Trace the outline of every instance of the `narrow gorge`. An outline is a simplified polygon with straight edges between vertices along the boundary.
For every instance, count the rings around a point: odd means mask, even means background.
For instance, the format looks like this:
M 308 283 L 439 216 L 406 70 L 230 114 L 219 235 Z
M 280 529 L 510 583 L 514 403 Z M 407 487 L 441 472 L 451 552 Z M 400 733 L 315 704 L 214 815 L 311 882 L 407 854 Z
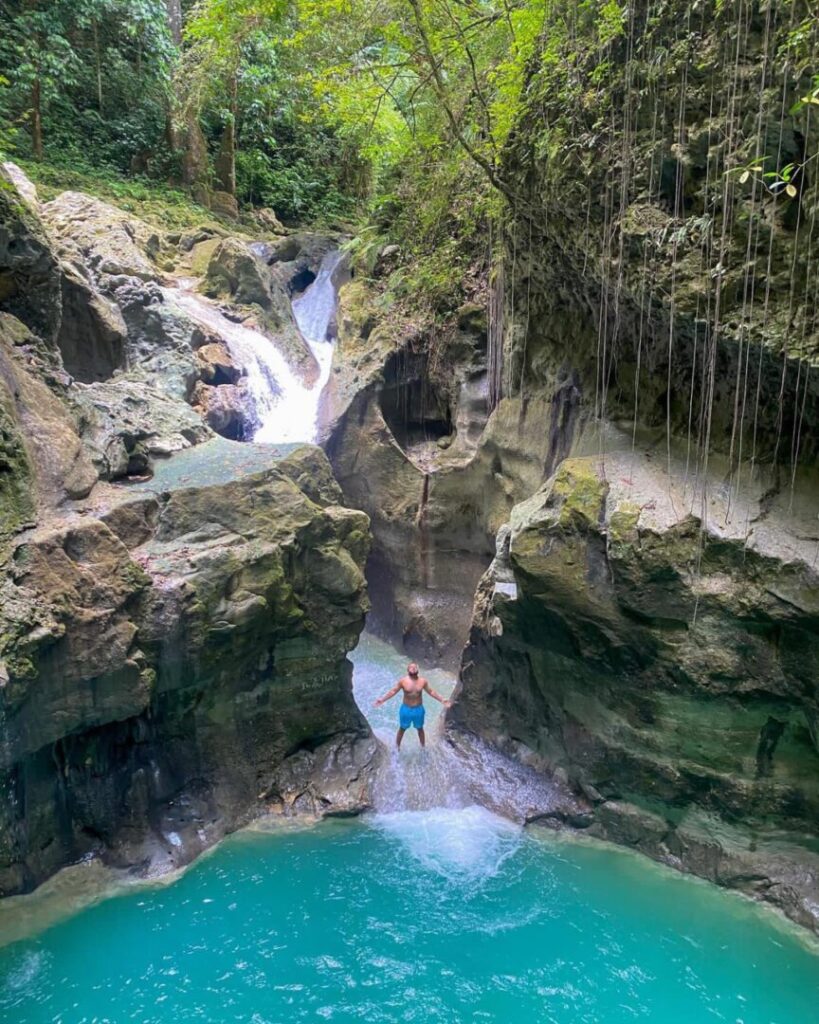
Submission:
M 0 330 L 0 1016 L 20 1024 L 115 1022 L 455 1021 L 808 1023 L 819 993 L 819 239 L 819 21 L 803 0 L 557 4 L 393 0 L 371 18 L 357 5 L 202 4 L 157 6 L 158 35 L 174 52 L 149 155 L 133 148 L 129 173 L 69 168 L 32 133 L 68 117 L 55 96 L 0 136 Z M 373 707 L 413 659 L 448 707 L 427 700 L 428 746 L 395 735 L 398 702 Z M 144 72 L 111 27 L 103 38 L 135 76 Z M 106 122 L 101 51 L 90 93 Z M 88 36 L 92 21 L 64 29 L 67 47 Z M 172 84 L 188 98 L 176 109 L 166 95 Z

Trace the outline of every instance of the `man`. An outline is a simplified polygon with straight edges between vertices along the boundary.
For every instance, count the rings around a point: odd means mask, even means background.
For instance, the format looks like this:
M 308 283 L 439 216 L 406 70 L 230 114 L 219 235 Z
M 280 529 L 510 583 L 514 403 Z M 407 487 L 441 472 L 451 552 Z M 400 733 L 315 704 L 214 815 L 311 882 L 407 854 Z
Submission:
M 417 663 L 409 663 L 407 670 L 407 675 L 399 680 L 386 694 L 375 701 L 374 706 L 379 707 L 403 689 L 403 700 L 399 712 L 399 727 L 396 737 L 396 747 L 400 748 L 405 731 L 414 726 L 417 730 L 421 747 L 425 747 L 425 735 L 424 726 L 425 710 L 423 704 L 423 695 L 425 691 L 433 698 L 448 708 L 452 706 L 452 702 L 444 698 L 432 689 L 427 679 L 421 677 Z

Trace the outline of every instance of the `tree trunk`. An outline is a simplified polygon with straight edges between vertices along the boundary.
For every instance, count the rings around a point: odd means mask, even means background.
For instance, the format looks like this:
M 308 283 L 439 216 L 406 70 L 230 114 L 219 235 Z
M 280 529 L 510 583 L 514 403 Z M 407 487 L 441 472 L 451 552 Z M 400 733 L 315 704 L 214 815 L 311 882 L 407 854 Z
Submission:
M 236 172 L 235 168 L 236 140 L 237 95 L 238 91 L 236 75 L 233 75 L 228 84 L 230 99 L 230 115 L 223 129 L 220 144 L 220 150 L 215 162 L 216 178 L 221 189 L 232 196 L 236 195 Z
M 169 148 L 172 154 L 177 154 L 187 142 L 183 133 L 178 130 L 175 120 L 176 111 L 173 98 L 169 98 L 166 113 L 166 122 L 165 133 Z M 166 0 L 166 11 L 168 32 L 175 46 L 180 49 L 182 41 L 182 19 L 181 0 Z M 188 158 L 186 152 L 181 172 L 183 181 L 186 183 Z
M 42 115 L 41 104 L 41 84 L 38 72 L 33 83 L 31 96 L 32 110 L 32 140 L 33 154 L 36 161 L 42 161 L 44 155 L 43 150 Z
M 183 23 L 182 16 L 181 0 L 166 0 L 167 21 L 169 32 L 174 43 L 177 47 L 181 46 L 182 40 L 182 27 Z
M 207 145 L 196 114 L 193 110 L 189 115 L 187 127 L 185 134 L 185 143 L 182 167 L 183 182 L 187 187 L 206 182 L 208 165 Z
M 101 60 L 98 25 L 94 21 L 93 28 L 93 36 L 96 66 L 96 80 L 97 90 L 98 110 L 102 115 L 103 109 L 103 100 L 102 77 Z

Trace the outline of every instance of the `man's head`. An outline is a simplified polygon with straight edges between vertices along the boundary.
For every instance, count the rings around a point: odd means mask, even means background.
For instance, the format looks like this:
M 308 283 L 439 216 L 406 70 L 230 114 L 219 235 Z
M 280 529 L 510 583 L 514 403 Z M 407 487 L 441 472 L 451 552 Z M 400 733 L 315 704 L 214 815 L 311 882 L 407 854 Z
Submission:
M 412 662 L 407 667 L 407 671 L 410 678 L 415 679 L 419 676 L 419 668 L 416 663 Z

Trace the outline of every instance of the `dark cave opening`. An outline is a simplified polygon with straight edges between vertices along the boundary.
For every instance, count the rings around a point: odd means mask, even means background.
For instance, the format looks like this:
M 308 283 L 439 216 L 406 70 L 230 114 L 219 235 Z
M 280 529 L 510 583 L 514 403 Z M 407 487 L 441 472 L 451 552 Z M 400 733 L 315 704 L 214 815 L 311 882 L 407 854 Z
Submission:
M 406 449 L 418 444 L 451 436 L 454 429 L 449 394 L 429 379 L 426 372 L 427 356 L 416 356 L 396 352 L 387 362 L 384 372 L 384 384 L 380 397 L 381 413 L 400 446 Z

